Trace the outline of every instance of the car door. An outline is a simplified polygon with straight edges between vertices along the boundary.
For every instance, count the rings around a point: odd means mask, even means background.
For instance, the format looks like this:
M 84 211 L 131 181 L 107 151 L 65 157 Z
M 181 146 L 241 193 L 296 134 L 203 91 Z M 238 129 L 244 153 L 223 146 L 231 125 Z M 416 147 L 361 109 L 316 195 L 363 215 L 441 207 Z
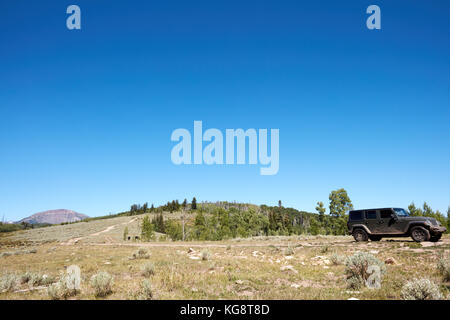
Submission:
M 372 234 L 374 234 L 378 233 L 378 228 L 377 211 L 375 210 L 366 210 L 365 213 L 365 224 L 368 228 Z
M 393 217 L 393 213 L 394 213 L 392 209 L 381 209 L 379 211 L 378 228 L 378 232 L 376 233 L 383 234 L 394 234 L 398 233 L 395 219 Z

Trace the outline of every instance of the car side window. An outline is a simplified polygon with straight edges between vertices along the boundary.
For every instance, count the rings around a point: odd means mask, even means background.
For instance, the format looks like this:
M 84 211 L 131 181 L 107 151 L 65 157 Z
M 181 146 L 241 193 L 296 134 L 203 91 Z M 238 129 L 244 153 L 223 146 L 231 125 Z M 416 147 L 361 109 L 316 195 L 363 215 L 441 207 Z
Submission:
M 362 220 L 363 216 L 362 215 L 362 211 L 353 211 L 351 212 L 350 213 L 350 220 Z
M 370 210 L 366 211 L 366 219 L 374 219 L 378 218 L 376 216 L 376 211 L 374 210 Z
M 391 218 L 392 214 L 392 210 L 388 209 L 383 209 L 385 210 L 380 210 L 380 218 L 382 219 Z

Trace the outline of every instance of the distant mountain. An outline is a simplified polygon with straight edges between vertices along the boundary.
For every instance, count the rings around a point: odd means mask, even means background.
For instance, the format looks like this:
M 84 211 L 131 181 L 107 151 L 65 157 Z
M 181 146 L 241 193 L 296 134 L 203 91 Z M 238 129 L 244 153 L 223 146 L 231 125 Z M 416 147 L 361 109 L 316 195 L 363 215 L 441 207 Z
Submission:
M 71 210 L 63 209 L 58 209 L 54 210 L 51 210 L 37 213 L 30 216 L 19 221 L 18 223 L 27 222 L 25 223 L 36 224 L 46 223 L 49 224 L 58 224 L 68 222 L 76 222 L 88 218 L 88 216 Z

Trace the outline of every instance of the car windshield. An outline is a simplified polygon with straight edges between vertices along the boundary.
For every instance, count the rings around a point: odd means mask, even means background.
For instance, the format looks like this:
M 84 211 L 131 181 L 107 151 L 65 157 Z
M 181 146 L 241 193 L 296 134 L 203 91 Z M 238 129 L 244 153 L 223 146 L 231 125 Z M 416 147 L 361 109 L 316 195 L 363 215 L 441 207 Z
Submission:
M 399 208 L 394 208 L 395 213 L 399 216 L 409 216 L 409 214 L 405 209 Z

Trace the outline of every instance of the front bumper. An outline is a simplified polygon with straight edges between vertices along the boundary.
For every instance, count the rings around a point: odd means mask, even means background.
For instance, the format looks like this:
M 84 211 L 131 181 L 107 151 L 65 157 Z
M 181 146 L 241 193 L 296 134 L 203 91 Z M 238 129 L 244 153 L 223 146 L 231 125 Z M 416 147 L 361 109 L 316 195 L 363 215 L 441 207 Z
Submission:
M 431 226 L 430 229 L 431 233 L 436 234 L 441 234 L 446 232 L 448 230 L 445 227 L 441 226 Z

